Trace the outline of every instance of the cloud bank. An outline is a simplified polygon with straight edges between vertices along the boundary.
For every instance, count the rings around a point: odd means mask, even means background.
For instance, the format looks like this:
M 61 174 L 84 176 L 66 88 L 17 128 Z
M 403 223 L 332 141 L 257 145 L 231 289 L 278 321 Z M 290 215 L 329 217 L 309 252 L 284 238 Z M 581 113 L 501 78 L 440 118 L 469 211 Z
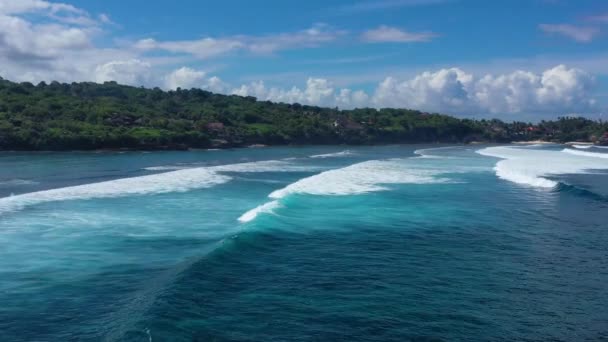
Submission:
M 244 84 L 231 84 L 208 72 L 191 66 L 194 60 L 211 58 L 239 51 L 263 55 L 291 49 L 315 48 L 322 45 L 335 43 L 339 37 L 347 33 L 319 23 L 306 30 L 260 36 L 238 36 L 177 41 L 159 41 L 147 38 L 122 46 L 102 48 L 95 43 L 96 38 L 106 32 L 105 26 L 113 23 L 106 14 L 94 15 L 68 4 L 39 0 L 0 0 L 0 75 L 12 80 L 33 82 L 58 80 L 63 82 L 84 81 L 102 82 L 111 81 L 137 86 L 160 87 L 165 89 L 200 88 L 219 93 L 254 96 L 261 100 L 345 108 L 366 107 L 399 107 L 454 114 L 543 114 L 590 113 L 598 110 L 594 97 L 595 77 L 580 69 L 559 65 L 540 72 L 520 71 L 498 74 L 471 73 L 457 67 L 421 72 L 409 78 L 402 78 L 391 74 L 362 89 L 335 86 L 330 78 L 317 77 L 295 80 L 293 86 L 276 86 L 260 80 Z M 360 39 L 370 43 L 405 43 L 426 41 L 436 36 L 429 32 L 412 32 L 387 26 L 362 32 Z M 583 31 L 570 33 L 574 39 L 584 40 L 593 38 Z M 546 26 L 546 30 L 566 35 L 564 28 Z M 384 2 L 385 5 L 407 5 L 406 2 Z
M 475 114 L 482 113 L 507 114 L 526 113 L 552 113 L 587 112 L 595 109 L 596 102 L 591 95 L 595 84 L 594 77 L 581 70 L 560 65 L 538 74 L 531 72 L 521 71 L 500 75 L 486 75 L 477 77 L 458 68 L 443 69 L 433 72 L 424 72 L 412 78 L 401 80 L 394 77 L 388 77 L 379 83 L 371 94 L 346 88 L 336 89 L 328 80 L 319 78 L 309 78 L 304 88 L 293 87 L 289 89 L 268 87 L 262 82 L 255 82 L 233 89 L 231 93 L 246 96 L 254 96 L 262 100 L 318 105 L 335 106 L 349 108 L 366 106 L 379 108 L 386 107 L 413 108 L 428 111 Z

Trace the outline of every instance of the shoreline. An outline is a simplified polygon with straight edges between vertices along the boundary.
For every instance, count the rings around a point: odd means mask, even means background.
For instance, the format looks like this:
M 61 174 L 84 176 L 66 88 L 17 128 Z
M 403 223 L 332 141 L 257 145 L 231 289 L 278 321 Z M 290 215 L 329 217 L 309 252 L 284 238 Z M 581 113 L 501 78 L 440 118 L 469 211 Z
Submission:
M 461 142 L 426 142 L 404 143 L 368 144 L 294 144 L 276 145 L 260 144 L 224 146 L 214 146 L 206 148 L 195 147 L 189 148 L 169 148 L 164 146 L 156 148 L 111 148 L 89 149 L 36 150 L 4 150 L 0 149 L 0 153 L 16 153 L 20 152 L 31 153 L 49 153 L 74 152 L 87 153 L 146 152 L 181 152 L 204 151 L 214 151 L 240 149 L 259 149 L 281 147 L 302 147 L 306 146 L 311 147 L 344 146 L 344 147 L 373 146 L 402 145 L 481 145 L 485 144 L 494 145 L 507 145 L 511 144 L 516 145 L 539 144 L 548 145 L 554 144 L 569 145 L 585 145 L 592 146 L 596 144 L 589 142 L 567 142 L 563 143 L 540 140 L 531 140 L 529 141 L 493 142 L 489 141 L 472 141 L 467 143 Z
M 541 140 L 532 140 L 530 141 L 514 141 L 510 143 L 513 144 L 521 145 L 532 144 L 547 144 L 545 145 L 554 144 L 562 144 L 560 143 L 553 142 Z

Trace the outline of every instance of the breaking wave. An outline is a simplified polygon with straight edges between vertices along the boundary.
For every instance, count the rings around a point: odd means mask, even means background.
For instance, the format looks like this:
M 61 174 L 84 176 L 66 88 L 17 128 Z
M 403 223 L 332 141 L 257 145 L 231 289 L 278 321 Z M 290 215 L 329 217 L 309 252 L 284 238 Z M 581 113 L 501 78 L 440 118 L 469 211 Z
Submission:
M 270 198 L 279 199 L 293 193 L 301 193 L 315 195 L 349 195 L 366 193 L 370 192 L 387 190 L 386 184 L 398 184 L 413 183 L 418 184 L 447 182 L 447 179 L 434 177 L 439 173 L 433 170 L 407 169 L 405 165 L 397 160 L 389 160 L 385 161 L 373 160 L 352 165 L 344 168 L 326 171 L 316 175 L 302 179 L 283 188 L 275 191 L 269 195 Z
M 122 197 L 136 195 L 156 194 L 174 192 L 184 192 L 196 189 L 207 188 L 228 182 L 234 178 L 221 173 L 226 172 L 291 172 L 317 170 L 313 167 L 293 165 L 283 161 L 261 161 L 254 162 L 224 165 L 209 167 L 196 167 L 184 168 L 167 172 L 137 177 L 126 178 L 41 191 L 0 198 L 0 214 L 21 209 L 28 206 L 50 202 L 99 198 Z M 171 170 L 167 167 L 158 167 L 157 170 Z
M 608 153 L 601 153 L 585 151 L 582 151 L 570 149 L 565 149 L 561 152 L 569 153 L 570 154 L 588 157 L 597 158 L 601 158 L 608 159 Z
M 504 146 L 500 147 L 489 147 L 477 151 L 478 154 L 502 159 L 495 165 L 494 169 L 498 177 L 515 183 L 544 188 L 554 188 L 560 183 L 546 177 L 569 174 L 579 174 L 586 173 L 591 170 L 604 170 L 608 169 L 608 163 L 599 158 L 576 154 L 566 153 L 562 151 L 542 150 L 527 149 L 515 147 Z
M 342 157 L 352 155 L 355 153 L 349 150 L 345 150 L 340 152 L 324 154 L 314 155 L 310 156 L 310 158 L 323 158 Z
M 578 145 L 575 144 L 571 145 L 573 148 L 580 149 L 589 149 L 593 147 L 593 145 Z
M 454 157 L 449 157 L 447 156 L 434 154 L 433 151 L 439 151 L 447 149 L 452 149 L 455 147 L 453 146 L 445 146 L 447 147 L 442 147 L 428 148 L 415 150 L 414 153 L 415 154 L 419 156 L 419 158 L 440 159 L 447 159 L 452 158 Z
M 119 179 L 101 182 L 41 191 L 8 197 L 0 198 L 0 213 L 17 210 L 27 206 L 49 202 L 82 199 L 102 198 L 174 192 L 182 192 L 198 188 L 204 188 L 227 182 L 232 178 L 222 175 L 205 168 L 195 168 L 145 176 Z
M 248 211 L 239 218 L 239 222 L 250 222 L 260 214 L 265 213 L 271 213 L 280 206 L 280 200 L 292 194 L 302 194 L 328 196 L 339 196 L 354 195 L 389 190 L 388 184 L 426 184 L 447 183 L 451 180 L 438 176 L 446 170 L 411 168 L 400 159 L 391 160 L 372 160 L 355 164 L 342 168 L 329 170 L 312 176 L 301 179 L 271 193 L 268 197 L 274 200 Z
M 243 223 L 245 223 L 254 220 L 259 214 L 264 213 L 272 213 L 274 209 L 279 208 L 280 206 L 280 202 L 275 200 L 264 204 L 257 207 L 253 209 L 248 211 L 242 215 L 240 216 L 238 220 Z

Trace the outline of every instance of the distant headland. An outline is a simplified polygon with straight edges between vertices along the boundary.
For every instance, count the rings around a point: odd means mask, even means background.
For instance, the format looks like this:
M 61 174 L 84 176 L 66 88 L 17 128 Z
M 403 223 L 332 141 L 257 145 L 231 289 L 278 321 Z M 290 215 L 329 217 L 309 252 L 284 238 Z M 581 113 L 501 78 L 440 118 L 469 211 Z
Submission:
M 16 83 L 0 78 L 0 150 L 31 150 L 162 149 L 217 148 L 255 146 L 343 144 L 362 145 L 404 143 L 507 143 L 520 141 L 567 142 L 586 142 L 608 146 L 608 123 L 581 118 L 565 118 L 537 123 L 515 122 L 508 123 L 496 119 L 490 120 L 463 119 L 441 114 L 405 109 L 385 109 L 365 108 L 346 110 L 296 104 L 277 103 L 233 95 L 221 95 L 198 89 L 167 91 L 126 86 L 111 81 L 103 84 L 91 83 Z

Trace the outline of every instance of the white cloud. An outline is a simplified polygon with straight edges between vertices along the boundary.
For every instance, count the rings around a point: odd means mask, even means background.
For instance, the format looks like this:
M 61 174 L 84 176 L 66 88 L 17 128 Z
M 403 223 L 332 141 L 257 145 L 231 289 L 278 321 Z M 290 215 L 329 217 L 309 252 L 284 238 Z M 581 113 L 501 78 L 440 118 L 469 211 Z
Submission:
M 295 86 L 287 90 L 278 88 L 267 88 L 263 81 L 256 82 L 233 89 L 232 93 L 237 95 L 246 96 L 254 96 L 261 100 L 267 100 L 277 102 L 296 103 L 325 106 L 334 105 L 338 102 L 335 90 L 332 85 L 328 80 L 320 78 L 309 78 L 306 83 L 306 87 L 301 89 Z
M 166 88 L 174 90 L 178 88 L 189 89 L 195 87 L 202 87 L 203 82 L 205 78 L 206 72 L 200 71 L 185 67 L 181 67 L 183 68 L 178 69 L 167 75 L 166 80 Z
M 95 71 L 95 82 L 102 83 L 108 81 L 115 81 L 122 84 L 137 86 L 150 85 L 151 81 L 151 66 L 149 63 L 136 59 L 113 61 L 98 66 Z
M 592 27 L 585 27 L 577 26 L 566 24 L 540 24 L 539 28 L 543 31 L 550 34 L 556 34 L 561 35 L 567 37 L 576 41 L 585 43 L 590 42 L 599 34 L 599 29 Z
M 262 100 L 348 108 L 369 106 L 374 107 L 402 107 L 457 114 L 493 113 L 497 114 L 572 113 L 589 113 L 598 107 L 592 95 L 594 90 L 594 78 L 583 70 L 562 66 L 547 68 L 547 64 L 533 66 L 527 61 L 521 64 L 529 71 L 506 72 L 500 71 L 485 75 L 479 70 L 469 73 L 457 67 L 423 72 L 410 70 L 408 74 L 393 72 L 368 92 L 343 85 L 376 81 L 381 78 L 378 74 L 366 77 L 362 72 L 352 76 L 349 82 L 340 82 L 338 77 L 327 78 L 311 77 L 302 85 L 289 87 L 269 86 L 260 81 L 239 85 L 230 85 L 218 77 L 197 69 L 177 66 L 192 64 L 192 58 L 208 58 L 238 51 L 265 54 L 288 49 L 322 46 L 333 42 L 346 33 L 318 23 L 307 30 L 263 36 L 236 36 L 224 38 L 205 38 L 200 40 L 160 42 L 152 39 L 140 40 L 136 45 L 119 48 L 101 48 L 94 45 L 95 38 L 104 28 L 87 22 L 90 18 L 102 23 L 112 23 L 108 16 L 101 15 L 91 16 L 82 10 L 66 4 L 40 0 L 0 1 L 0 75 L 12 80 L 33 82 L 58 80 L 63 82 L 84 81 L 106 82 L 110 80 L 132 85 L 158 86 L 168 89 L 197 87 L 215 92 L 254 96 Z M 363 35 L 368 41 L 421 41 L 432 38 L 430 33 L 413 33 L 384 26 Z M 588 64 L 572 59 L 567 63 L 596 72 L 603 67 L 603 56 Z M 309 74 L 289 75 L 289 80 L 305 78 Z M 171 53 L 147 55 L 150 50 L 163 50 Z M 276 82 L 279 76 L 274 74 L 272 79 Z M 252 79 L 271 79 L 267 76 Z
M 525 71 L 521 71 L 500 75 L 488 75 L 477 77 L 458 68 L 442 69 L 435 72 L 425 72 L 404 80 L 388 77 L 379 83 L 371 96 L 361 90 L 354 90 L 347 88 L 336 89 L 329 80 L 320 78 L 309 78 L 304 88 L 295 87 L 289 88 L 268 87 L 261 81 L 255 82 L 233 89 L 231 93 L 244 96 L 254 96 L 261 100 L 328 106 L 337 106 L 341 108 L 368 107 L 383 107 L 410 108 L 428 111 L 456 114 L 559 114 L 574 112 L 587 113 L 595 109 L 596 103 L 592 96 L 594 77 L 580 70 L 560 65 L 538 74 Z
M 86 48 L 91 46 L 91 36 L 93 32 L 89 30 L 75 27 L 70 27 L 58 24 L 42 24 L 36 25 L 18 17 L 4 15 L 0 15 L 0 52 L 6 56 L 23 61 L 24 58 L 45 58 L 54 57 L 62 54 L 65 50 L 69 50 Z
M 608 13 L 604 13 L 602 14 L 601 14 L 590 16 L 586 18 L 587 20 L 592 21 L 604 23 L 608 23 Z
M 380 107 L 388 106 L 395 107 L 404 107 L 452 113 L 493 113 L 497 114 L 508 113 L 561 113 L 575 111 L 588 112 L 594 108 L 595 102 L 591 95 L 594 83 L 592 76 L 578 69 L 571 69 L 561 65 L 545 71 L 541 74 L 520 71 L 498 76 L 488 75 L 478 78 L 459 69 L 443 69 L 433 73 L 426 72 L 410 80 L 400 81 L 390 78 L 380 83 L 372 99 L 374 105 Z
M 243 37 L 244 43 L 249 51 L 262 54 L 273 53 L 277 51 L 296 48 L 313 48 L 334 41 L 340 36 L 345 34 L 345 31 L 335 30 L 325 24 L 316 24 L 309 28 L 298 32 L 286 33 L 257 37 Z
M 247 51 L 258 54 L 269 54 L 277 51 L 296 48 L 308 48 L 317 47 L 324 43 L 328 43 L 335 40 L 339 36 L 345 33 L 344 31 L 333 30 L 329 26 L 322 24 L 317 24 L 306 30 L 294 32 L 263 36 L 238 36 L 222 38 L 216 38 L 208 37 L 196 40 L 168 41 L 157 41 L 150 38 L 137 41 L 134 47 L 142 51 L 160 50 L 177 54 L 188 54 L 201 59 L 205 59 L 222 55 L 236 51 Z
M 436 37 L 437 35 L 431 32 L 410 32 L 396 28 L 387 26 L 381 26 L 377 28 L 370 30 L 364 32 L 361 37 L 363 41 L 374 43 L 389 42 L 396 42 L 400 43 L 413 42 L 427 42 Z
M 53 14 L 60 12 L 69 12 L 83 14 L 86 12 L 71 5 L 63 3 L 56 3 L 40 0 L 0 0 L 0 13 L 7 14 L 19 14 L 43 11 Z
M 203 86 L 203 88 L 212 92 L 219 93 L 227 93 L 229 88 L 229 85 L 216 76 L 213 76 L 206 80 L 206 81 Z
M 17 15 L 32 14 L 45 16 L 59 22 L 72 25 L 87 26 L 95 26 L 104 22 L 102 17 L 99 22 L 91 17 L 88 12 L 69 4 L 39 0 L 0 0 L 0 14 L 9 15 Z
M 218 93 L 227 93 L 228 85 L 216 76 L 206 77 L 207 73 L 203 71 L 193 69 L 186 67 L 182 67 L 168 74 L 165 78 L 165 88 L 172 90 L 179 88 L 186 89 L 195 88 L 199 88 Z
M 230 39 L 225 39 L 203 38 L 205 39 L 186 41 L 173 41 L 159 42 L 153 39 L 146 39 L 138 41 L 135 45 L 135 48 L 145 51 L 152 50 L 162 50 L 173 53 L 191 54 L 196 57 L 203 59 L 220 55 L 242 48 L 244 44 L 238 40 Z

